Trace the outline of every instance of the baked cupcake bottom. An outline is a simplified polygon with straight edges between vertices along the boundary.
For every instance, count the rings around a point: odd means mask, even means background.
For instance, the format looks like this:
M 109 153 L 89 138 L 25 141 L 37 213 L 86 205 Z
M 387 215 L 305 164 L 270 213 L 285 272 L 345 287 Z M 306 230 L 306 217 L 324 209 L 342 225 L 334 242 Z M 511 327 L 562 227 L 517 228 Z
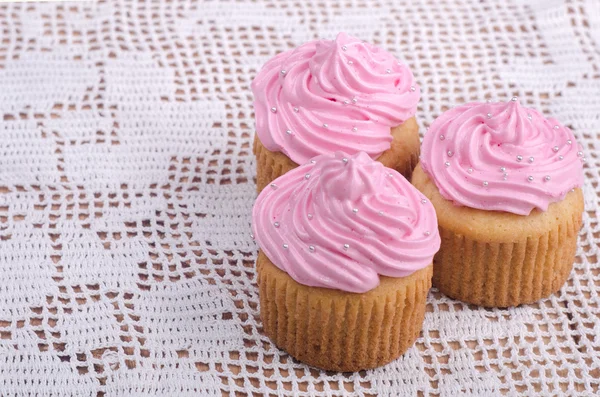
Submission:
M 450 297 L 466 302 L 488 307 L 505 307 L 534 302 L 559 290 L 569 276 L 576 254 L 578 232 L 582 224 L 583 198 L 581 188 L 568 193 L 564 200 L 551 204 L 546 212 L 535 209 L 527 216 L 495 211 L 487 211 L 457 206 L 442 197 L 434 183 L 425 173 L 419 164 L 414 170 L 412 184 L 430 199 L 436 210 L 441 238 L 441 247 L 434 259 L 433 285 Z
M 397 170 L 409 180 L 413 169 L 418 162 L 420 151 L 420 139 L 416 119 L 413 117 L 400 125 L 391 129 L 392 138 L 393 137 L 390 148 L 386 151 L 377 159 L 387 167 Z M 275 179 L 293 169 L 299 165 L 294 162 L 282 152 L 273 152 L 267 149 L 262 143 L 256 134 L 253 146 L 253 151 L 256 157 L 257 165 L 257 191 L 259 192 Z
M 286 273 L 275 266 L 261 251 L 257 259 L 258 281 L 260 297 L 260 313 L 264 331 L 276 345 L 300 361 L 322 369 L 336 371 L 356 371 L 381 366 L 397 358 L 411 346 L 421 331 L 426 305 L 426 297 L 431 285 L 432 265 L 403 278 L 380 277 L 380 285 L 371 291 L 359 294 L 330 289 L 305 286 L 296 282 Z

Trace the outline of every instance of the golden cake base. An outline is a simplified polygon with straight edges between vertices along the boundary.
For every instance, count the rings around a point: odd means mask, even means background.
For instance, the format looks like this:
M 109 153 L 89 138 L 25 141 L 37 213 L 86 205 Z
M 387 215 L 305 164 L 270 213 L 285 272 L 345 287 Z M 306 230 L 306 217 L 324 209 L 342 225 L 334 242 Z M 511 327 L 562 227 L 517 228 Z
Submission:
M 410 180 L 412 172 L 419 160 L 420 148 L 420 142 L 418 125 L 414 117 L 396 127 L 392 128 L 391 133 L 393 138 L 391 143 L 391 147 L 383 153 L 376 159 L 388 167 L 394 169 Z M 274 180 L 280 176 L 299 166 L 282 152 L 273 152 L 267 149 L 262 143 L 256 134 L 253 146 L 253 151 L 256 157 L 257 167 L 257 191 L 259 192 Z
M 465 302 L 488 307 L 506 307 L 535 302 L 559 290 L 567 279 L 572 268 L 576 253 L 578 232 L 582 223 L 582 213 L 584 209 L 582 189 L 576 189 L 568 194 L 564 200 L 551 204 L 546 212 L 535 209 L 528 216 L 496 211 L 488 211 L 458 206 L 442 197 L 433 181 L 428 177 L 419 164 L 413 171 L 412 184 L 429 198 L 436 210 L 441 238 L 441 247 L 434 259 L 433 285 L 446 295 Z
M 413 345 L 421 330 L 425 312 L 427 293 L 431 286 L 432 265 L 403 278 L 380 277 L 380 285 L 369 292 L 359 294 L 324 288 L 310 287 L 298 283 L 276 266 L 260 251 L 257 260 L 258 281 L 260 297 L 260 313 L 264 331 L 276 345 L 298 360 L 318 368 L 335 371 L 357 371 L 381 366 L 397 358 Z

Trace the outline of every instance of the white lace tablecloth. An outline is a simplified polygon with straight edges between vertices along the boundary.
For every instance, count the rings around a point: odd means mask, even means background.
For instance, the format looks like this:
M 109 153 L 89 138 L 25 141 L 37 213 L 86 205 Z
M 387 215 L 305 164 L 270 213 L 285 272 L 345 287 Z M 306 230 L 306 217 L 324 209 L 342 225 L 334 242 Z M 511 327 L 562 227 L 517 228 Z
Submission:
M 277 395 L 379 395 L 398 396 L 591 395 L 599 393 L 600 363 L 599 167 L 600 163 L 600 2 L 596 0 L 522 0 L 282 1 L 118 1 L 0 4 L 0 395 L 120 396 Z M 261 331 L 254 264 L 257 247 L 250 237 L 250 213 L 255 195 L 255 165 L 250 145 L 254 126 L 250 82 L 264 62 L 275 54 L 317 37 L 332 38 L 342 30 L 388 49 L 410 65 L 424 93 L 417 113 L 423 130 L 446 108 L 472 100 L 507 99 L 513 96 L 572 127 L 586 154 L 585 210 L 575 270 L 561 292 L 534 305 L 504 310 L 488 310 L 459 303 L 431 290 L 422 336 L 403 357 L 377 370 L 348 374 L 321 372 L 298 363 L 271 344 Z

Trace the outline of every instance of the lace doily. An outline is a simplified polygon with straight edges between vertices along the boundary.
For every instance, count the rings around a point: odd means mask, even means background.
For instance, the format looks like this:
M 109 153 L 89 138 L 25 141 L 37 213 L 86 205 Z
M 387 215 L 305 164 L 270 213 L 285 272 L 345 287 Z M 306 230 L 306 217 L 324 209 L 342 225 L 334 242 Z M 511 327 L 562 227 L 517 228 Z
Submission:
M 516 0 L 286 1 L 118 1 L 0 4 L 0 351 L 0 395 L 70 395 L 74 396 L 319 395 L 590 395 L 599 393 L 600 363 L 599 169 L 600 129 L 600 3 L 595 0 Z M 539 303 L 506 310 L 488 310 L 459 303 L 431 290 L 422 336 L 402 358 L 377 370 L 348 374 L 319 372 L 294 361 L 261 333 L 254 261 L 258 249 L 250 237 L 250 214 L 255 194 L 255 168 L 250 146 L 254 127 L 250 82 L 264 62 L 277 53 L 318 37 L 332 38 L 342 30 L 384 47 L 409 63 L 423 91 L 417 115 L 423 130 L 446 108 L 471 100 L 520 98 L 524 105 L 535 107 L 573 128 L 587 158 L 585 192 L 586 208 L 575 270 L 561 292 Z

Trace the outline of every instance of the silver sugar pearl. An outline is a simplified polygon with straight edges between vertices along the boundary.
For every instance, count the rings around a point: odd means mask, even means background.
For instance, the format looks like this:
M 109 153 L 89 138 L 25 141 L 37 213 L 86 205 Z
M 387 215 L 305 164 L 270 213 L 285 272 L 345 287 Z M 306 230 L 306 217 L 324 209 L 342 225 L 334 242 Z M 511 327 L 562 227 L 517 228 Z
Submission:
M 353 132 L 357 132 L 358 130 L 358 128 L 357 127 L 353 127 L 352 130 Z
M 554 152 L 558 152 L 559 151 L 559 147 L 558 146 L 554 146 L 553 149 Z
M 441 141 L 445 140 L 445 137 L 442 133 L 442 136 L 441 134 L 439 138 Z
M 297 113 L 299 112 L 299 108 L 298 107 L 294 107 L 293 110 L 296 114 Z
M 350 246 L 349 247 L 349 243 L 348 245 L 347 243 L 343 245 L 344 250 L 348 250 Z
M 571 145 L 572 144 L 572 140 L 568 139 L 570 140 L 567 140 L 566 144 L 567 142 L 567 145 Z
M 583 152 L 582 151 L 578 151 L 577 154 L 578 157 L 582 157 L 583 156 Z
M 392 173 L 388 173 L 388 177 L 391 177 L 389 178 L 393 177 L 393 174 Z
M 488 185 L 488 182 L 487 181 L 483 181 L 482 185 L 485 187 L 489 186 Z
M 431 234 L 430 231 L 425 231 L 424 234 L 425 236 L 429 236 Z
M 270 109 L 272 113 L 276 113 L 277 112 L 277 108 L 275 107 L 271 107 L 271 109 Z
M 342 162 L 345 163 L 349 162 L 348 161 L 348 159 L 344 157 L 343 159 L 342 157 Z
M 534 177 L 532 176 L 528 176 L 527 179 L 530 183 L 531 182 L 534 180 Z
M 503 180 L 507 180 L 508 174 L 504 173 L 506 174 L 503 174 Z
M 386 73 L 389 74 L 391 74 L 391 69 L 386 69 Z
M 491 119 L 492 115 L 491 113 L 487 113 L 487 118 L 490 119 Z
M 532 156 L 530 157 L 529 158 L 529 162 L 532 163 L 534 162 L 534 157 Z
M 551 179 L 552 178 L 548 175 L 547 174 L 544 178 L 545 181 L 550 181 Z
M 307 181 L 309 179 L 311 175 L 308 173 L 307 174 L 306 173 L 304 177 Z
M 279 187 L 275 184 L 273 183 L 269 185 L 271 186 L 270 187 L 273 189 L 277 189 Z
M 467 171 L 470 175 L 471 174 L 473 173 L 473 168 L 468 168 Z
M 354 103 L 357 103 L 357 98 L 355 97 L 353 98 L 352 99 L 351 101 Z
M 421 203 L 424 204 L 428 203 L 427 202 L 427 199 L 423 198 L 422 200 L 421 198 Z
M 284 243 L 283 246 L 284 249 L 288 249 L 289 246 L 287 246 L 289 245 Z
M 511 99 L 511 101 L 515 102 L 519 99 L 515 96 L 513 96 Z
M 281 75 L 285 76 L 286 72 L 287 74 L 286 70 L 281 70 L 280 74 L 281 72 Z
M 444 163 L 445 167 L 449 167 L 450 165 L 451 164 L 447 161 Z
M 309 247 L 308 247 L 310 252 L 314 252 L 315 251 L 315 247 L 313 245 L 309 245 Z
M 254 241 L 254 236 L 251 232 L 250 236 L 252 240 L 253 239 Z
M 383 215 L 383 211 L 378 211 L 378 215 L 381 216 Z
M 274 224 L 273 224 L 275 228 L 279 228 L 280 227 L 280 223 L 278 222 L 274 222 Z
M 350 102 L 348 100 L 344 100 L 343 103 L 344 105 L 348 105 Z
M 412 86 L 410 88 L 411 93 L 412 92 L 416 91 L 416 87 Z
M 531 114 L 527 114 L 527 116 L 528 120 L 532 120 L 532 115 Z
M 287 129 L 286 132 L 286 134 L 291 135 L 292 135 L 292 131 L 289 129 Z
M 326 123 L 324 123 L 323 126 L 324 128 L 328 128 L 328 124 Z
M 347 48 L 345 45 L 341 47 L 344 52 L 345 50 L 346 52 Z
M 558 158 L 559 160 L 563 160 L 564 158 L 561 154 Z
M 307 213 L 307 216 L 309 220 L 313 219 L 313 215 L 309 213 L 308 215 Z
M 351 60 L 349 60 L 348 63 L 349 65 L 353 65 L 353 61 Z
M 352 211 L 354 214 L 358 213 L 359 209 L 358 211 L 358 208 L 353 208 Z
M 448 157 L 452 157 L 454 155 L 453 151 L 449 150 L 447 152 Z
M 517 155 L 516 158 L 518 162 L 522 161 L 523 157 L 521 155 Z
M 314 160 L 310 160 L 311 165 L 312 164 L 316 164 L 316 160 L 312 159 Z
M 506 170 L 507 169 L 503 166 L 499 168 L 501 169 L 500 170 L 501 172 L 505 172 Z
M 557 130 L 560 128 L 559 125 L 554 125 L 554 129 Z

